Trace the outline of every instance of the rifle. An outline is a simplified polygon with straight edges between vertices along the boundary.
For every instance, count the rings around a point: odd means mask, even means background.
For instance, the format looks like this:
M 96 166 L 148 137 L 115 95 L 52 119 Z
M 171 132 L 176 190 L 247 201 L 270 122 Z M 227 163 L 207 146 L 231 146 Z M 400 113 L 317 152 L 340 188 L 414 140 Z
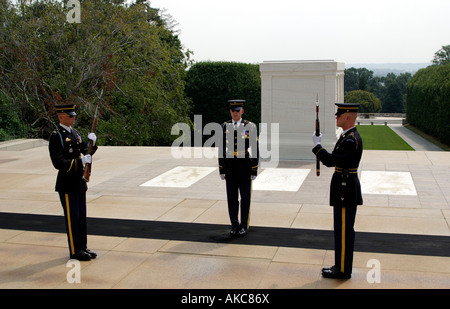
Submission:
M 315 126 L 316 132 L 315 131 L 316 136 L 319 136 L 320 134 L 320 130 L 319 113 L 319 106 L 318 93 L 316 96 L 316 122 Z M 320 174 L 320 161 L 316 156 L 316 175 L 319 176 Z
M 98 115 L 98 111 L 101 104 L 101 98 L 103 93 L 103 89 L 102 89 L 96 109 L 94 115 L 93 122 L 91 128 L 90 133 L 94 133 L 96 128 Z M 91 163 L 86 163 L 84 168 L 83 170 L 83 174 L 82 178 L 85 182 L 89 182 L 91 171 Z M 92 156 L 94 144 L 91 140 L 89 141 L 88 154 Z

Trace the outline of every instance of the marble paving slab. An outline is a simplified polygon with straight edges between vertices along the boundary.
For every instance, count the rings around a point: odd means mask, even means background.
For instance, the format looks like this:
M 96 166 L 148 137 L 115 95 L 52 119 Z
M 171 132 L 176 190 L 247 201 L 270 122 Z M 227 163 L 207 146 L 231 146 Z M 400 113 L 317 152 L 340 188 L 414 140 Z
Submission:
M 311 169 L 280 168 L 279 168 L 265 168 L 257 177 L 252 186 L 253 190 L 281 191 L 290 191 L 294 192 L 298 191 L 300 187 L 303 183 L 309 173 Z
M 417 195 L 416 189 L 410 172 L 374 171 L 361 171 L 361 188 L 363 194 L 376 194 L 399 195 Z
M 146 187 L 164 187 L 185 188 L 189 187 L 218 168 L 214 167 L 204 167 L 182 166 L 178 166 L 144 183 L 139 186 Z

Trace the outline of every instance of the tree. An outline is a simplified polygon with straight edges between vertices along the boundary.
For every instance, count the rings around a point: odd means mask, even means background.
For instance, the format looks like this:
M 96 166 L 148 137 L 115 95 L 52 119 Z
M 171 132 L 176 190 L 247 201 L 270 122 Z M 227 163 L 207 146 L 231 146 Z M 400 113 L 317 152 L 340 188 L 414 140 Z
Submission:
M 30 2 L 22 1 L 16 6 L 7 0 L 0 0 L 0 24 L 3 28 L 0 32 L 0 91 L 16 105 L 26 104 L 34 114 L 30 123 L 38 136 L 48 136 L 55 124 L 54 104 L 75 103 L 78 107 L 78 128 L 84 134 L 90 127 L 93 113 L 101 90 L 103 90 L 102 118 L 97 127 L 100 143 L 112 145 L 167 145 L 175 138 L 170 135 L 172 124 L 182 121 L 189 122 L 189 105 L 184 96 L 184 79 L 190 52 L 184 52 L 178 36 L 169 28 L 157 9 L 151 8 L 147 1 L 138 1 L 130 5 L 121 0 L 83 0 L 81 7 L 81 23 L 69 23 L 66 16 L 68 9 L 63 5 L 68 1 L 44 0 Z
M 433 64 L 436 65 L 442 65 L 450 63 L 450 45 L 445 45 L 447 46 L 442 46 L 442 48 L 438 51 L 436 52 L 432 61 Z
M 406 91 L 406 84 L 411 77 L 411 73 L 403 73 L 398 76 L 393 73 L 390 73 L 385 76 L 373 76 L 373 72 L 365 68 L 350 68 L 345 70 L 344 91 L 346 93 L 356 90 L 363 90 L 371 92 L 381 101 L 382 108 L 381 112 L 392 113 L 402 113 L 405 111 Z
M 359 108 L 359 113 L 379 113 L 382 107 L 379 99 L 372 93 L 367 91 L 361 90 L 355 90 L 347 93 L 344 98 L 344 103 L 359 103 L 361 104 Z
M 406 85 L 411 77 L 411 73 L 403 73 L 397 76 L 393 73 L 389 73 L 382 80 L 384 84 L 384 89 L 382 99 L 382 103 L 383 107 L 382 112 L 389 113 L 405 113 L 406 95 Z
M 355 90 L 362 90 L 371 91 L 372 85 L 373 76 L 373 72 L 365 68 L 356 68 L 352 67 L 348 69 L 345 69 L 344 82 L 344 92 L 347 92 Z

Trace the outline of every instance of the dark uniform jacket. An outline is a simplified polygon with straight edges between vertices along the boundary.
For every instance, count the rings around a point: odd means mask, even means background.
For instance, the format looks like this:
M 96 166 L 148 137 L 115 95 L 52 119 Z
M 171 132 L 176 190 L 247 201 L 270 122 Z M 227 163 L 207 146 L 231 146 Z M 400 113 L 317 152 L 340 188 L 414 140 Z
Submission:
M 358 178 L 357 171 L 362 154 L 363 149 L 362 140 L 356 128 L 354 127 L 348 131 L 338 140 L 332 153 L 328 153 L 320 144 L 313 148 L 313 152 L 326 167 L 335 167 L 335 172 L 332 177 L 330 188 L 330 205 L 340 207 L 355 207 L 363 203 L 360 183 Z
M 231 119 L 230 120 L 222 124 L 223 136 L 223 144 L 219 152 L 219 174 L 225 174 L 227 178 L 244 177 L 256 176 L 258 171 L 259 159 L 259 152 L 257 128 L 255 124 L 246 120 L 242 120 L 240 126 L 235 130 Z
M 56 182 L 55 191 L 69 193 L 81 193 L 86 192 L 87 188 L 86 182 L 82 179 L 83 171 L 83 166 L 81 158 L 81 154 L 88 154 L 89 143 L 83 141 L 79 133 L 75 129 L 71 128 L 71 133 L 61 126 L 59 126 L 58 130 L 53 131 L 49 140 L 49 150 L 52 163 L 55 168 L 58 169 L 58 173 Z M 97 148 L 97 146 L 93 146 L 94 153 Z

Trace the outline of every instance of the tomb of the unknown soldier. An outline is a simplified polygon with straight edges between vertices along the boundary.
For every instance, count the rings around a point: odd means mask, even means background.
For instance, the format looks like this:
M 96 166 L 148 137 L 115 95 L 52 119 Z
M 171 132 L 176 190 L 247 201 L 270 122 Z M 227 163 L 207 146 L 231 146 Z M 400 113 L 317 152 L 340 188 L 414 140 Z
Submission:
M 319 117 L 321 121 L 321 131 L 324 137 L 322 142 L 325 147 L 332 149 L 337 139 L 337 129 L 334 116 L 335 112 L 335 103 L 344 101 L 344 64 L 330 60 L 321 61 L 267 61 L 260 63 L 261 79 L 261 113 L 262 123 L 279 123 L 279 160 L 306 160 L 315 158 L 310 149 L 311 134 L 314 130 L 316 115 L 316 99 L 319 104 Z M 269 150 L 271 141 L 270 135 L 267 141 Z

